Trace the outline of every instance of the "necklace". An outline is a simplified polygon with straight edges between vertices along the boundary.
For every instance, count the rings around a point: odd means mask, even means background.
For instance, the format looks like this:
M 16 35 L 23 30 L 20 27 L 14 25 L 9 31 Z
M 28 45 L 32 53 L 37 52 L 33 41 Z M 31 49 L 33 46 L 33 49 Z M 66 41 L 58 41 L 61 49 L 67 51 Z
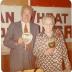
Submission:
M 55 46 L 55 41 L 48 43 L 48 45 L 50 48 L 54 48 Z

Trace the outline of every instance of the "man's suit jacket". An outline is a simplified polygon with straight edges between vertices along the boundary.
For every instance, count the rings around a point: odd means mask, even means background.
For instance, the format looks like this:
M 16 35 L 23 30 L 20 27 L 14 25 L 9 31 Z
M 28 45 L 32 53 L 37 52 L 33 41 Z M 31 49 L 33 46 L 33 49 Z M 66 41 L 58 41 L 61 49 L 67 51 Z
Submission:
M 32 56 L 34 55 L 32 54 L 32 50 L 35 40 L 37 33 L 39 33 L 39 26 L 37 24 L 34 24 L 34 23 L 30 23 L 30 30 L 33 36 L 33 40 L 32 39 L 31 46 L 28 46 L 28 47 L 31 47 L 31 48 L 28 48 L 29 50 L 26 52 L 24 48 L 24 44 L 22 44 L 20 45 L 18 44 L 18 45 L 15 44 L 22 35 L 22 24 L 21 24 L 21 21 L 18 22 L 12 23 L 10 25 L 7 31 L 6 35 L 4 40 L 4 45 L 11 49 L 10 51 L 10 61 L 11 62 L 10 64 L 12 68 L 14 66 L 16 65 L 16 67 L 19 65 L 20 66 L 21 65 L 21 62 L 24 62 L 24 64 L 26 64 L 26 62 L 27 62 L 27 65 L 28 65 L 28 62 L 30 62 L 30 65 L 32 63 Z M 25 61 L 22 61 L 22 60 L 25 60 Z M 26 58 L 26 57 L 28 57 Z M 31 49 L 31 50 L 30 49 Z M 24 59 L 23 59 L 24 58 Z M 29 60 L 29 61 L 28 60 Z M 26 62 L 25 62 L 26 61 Z M 28 62 L 27 62 L 28 61 Z

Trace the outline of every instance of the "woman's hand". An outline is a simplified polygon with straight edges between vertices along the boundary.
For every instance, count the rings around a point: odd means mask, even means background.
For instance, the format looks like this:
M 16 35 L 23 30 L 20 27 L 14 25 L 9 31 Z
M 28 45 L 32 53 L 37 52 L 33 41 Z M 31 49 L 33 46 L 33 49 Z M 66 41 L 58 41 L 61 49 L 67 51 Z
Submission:
M 71 67 L 70 63 L 67 63 L 65 66 L 65 68 L 64 72 L 71 72 Z
M 68 70 L 66 69 L 61 72 L 71 72 L 71 70 Z
M 45 55 L 48 55 L 53 53 L 54 49 L 55 48 L 50 48 L 45 51 Z

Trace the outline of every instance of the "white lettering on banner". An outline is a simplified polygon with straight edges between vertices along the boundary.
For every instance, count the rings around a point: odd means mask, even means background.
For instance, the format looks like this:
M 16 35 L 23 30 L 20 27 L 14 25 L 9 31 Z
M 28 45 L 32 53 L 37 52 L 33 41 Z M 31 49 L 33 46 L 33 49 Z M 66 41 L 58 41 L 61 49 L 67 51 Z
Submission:
M 10 50 L 10 49 L 4 46 L 3 43 L 4 37 L 6 33 L 7 29 L 11 22 L 15 22 L 20 20 L 21 6 L 12 6 L 4 5 L 0 5 L 0 15 L 1 21 L 0 19 L 1 23 L 1 49 L 2 55 L 4 55 L 9 54 Z
M 34 23 L 39 23 L 40 22 L 42 17 L 48 15 L 53 15 L 55 18 L 55 23 L 56 21 L 55 27 L 58 28 L 62 29 L 63 33 L 64 33 L 64 37 L 66 40 L 66 42 L 72 42 L 72 36 L 71 29 L 72 31 L 71 18 L 71 8 L 67 8 L 55 7 L 57 8 L 53 7 L 41 7 L 33 6 L 34 12 L 32 21 L 36 22 Z
M 70 8 L 65 8 L 55 7 L 57 8 L 53 7 L 37 7 L 33 6 L 34 12 L 31 20 L 36 23 L 39 24 L 41 20 L 42 17 L 46 15 L 53 15 L 55 18 L 56 25 L 55 23 L 56 28 L 58 28 L 62 29 L 64 34 L 64 38 L 66 39 L 66 42 L 72 42 L 72 35 L 71 31 L 72 27 L 71 22 L 71 12 Z M 3 43 L 3 40 L 7 29 L 10 23 L 13 22 L 19 21 L 21 17 L 20 18 L 21 6 L 8 6 L 2 5 L 1 8 L 1 16 L 0 14 L 1 18 L 1 30 L 2 44 L 2 48 L 3 46 L 2 51 L 5 52 L 8 50 L 4 47 Z
M 14 12 L 9 13 L 11 12 L 5 12 L 5 16 L 4 18 L 4 14 L 1 13 L 1 23 L 9 23 L 9 21 L 12 22 L 14 22 Z

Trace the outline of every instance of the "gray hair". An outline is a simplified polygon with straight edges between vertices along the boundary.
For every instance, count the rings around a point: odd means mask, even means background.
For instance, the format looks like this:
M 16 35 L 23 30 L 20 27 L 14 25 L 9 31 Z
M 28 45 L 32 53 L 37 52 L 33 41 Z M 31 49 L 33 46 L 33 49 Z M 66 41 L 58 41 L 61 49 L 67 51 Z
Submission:
M 27 5 L 28 6 L 23 6 L 21 10 L 21 14 L 23 14 L 23 11 L 26 9 L 30 10 L 30 11 L 32 15 L 33 10 L 32 7 Z
M 48 16 L 44 16 L 42 19 L 42 24 L 44 24 L 46 19 L 49 18 L 51 18 L 54 25 L 53 28 L 53 30 L 55 30 L 54 26 L 55 28 L 55 17 L 52 15 L 46 15 Z M 43 35 L 45 30 L 43 26 L 42 29 L 41 35 Z
M 55 25 L 55 17 L 52 15 L 47 15 L 48 16 L 44 16 L 42 19 L 42 23 L 44 24 L 46 19 L 51 18 L 54 25 Z

